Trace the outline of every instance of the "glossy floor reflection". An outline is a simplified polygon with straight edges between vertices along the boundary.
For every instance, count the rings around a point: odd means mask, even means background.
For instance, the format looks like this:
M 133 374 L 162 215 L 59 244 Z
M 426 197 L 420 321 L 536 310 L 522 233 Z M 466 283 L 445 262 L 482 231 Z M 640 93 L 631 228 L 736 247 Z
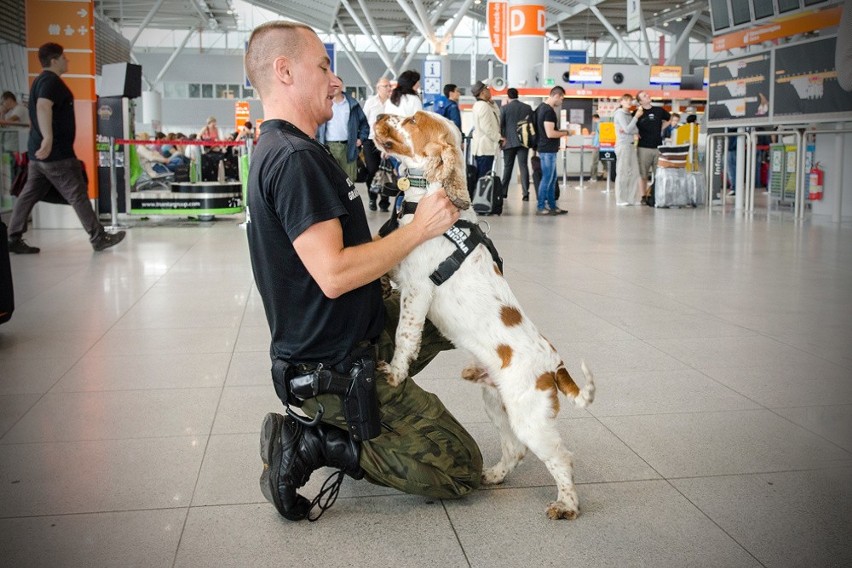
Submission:
M 42 254 L 12 257 L 17 307 L 12 321 L 0 327 L 0 552 L 3 566 L 365 566 L 674 566 L 852 566 L 852 229 L 817 218 L 798 225 L 785 210 L 744 217 L 730 210 L 621 208 L 600 184 L 567 190 L 558 204 L 571 212 L 564 217 L 539 217 L 514 187 L 503 217 L 486 220 L 505 263 L 505 272 L 525 310 L 560 351 L 575 377 L 582 357 L 597 376 L 597 400 L 586 412 L 562 405 L 560 428 L 574 459 L 582 512 L 576 521 L 549 522 L 543 514 L 556 489 L 543 464 L 530 455 L 502 485 L 450 503 L 409 496 L 363 482 L 346 481 L 337 504 L 316 524 L 282 521 L 259 492 L 258 434 L 263 415 L 281 408 L 268 377 L 268 329 L 252 277 L 242 218 L 223 218 L 211 223 L 134 221 L 124 244 L 94 255 L 82 230 L 32 230 L 25 236 Z M 456 378 L 467 358 L 458 351 L 441 354 L 416 380 L 439 395 L 479 442 L 487 463 L 497 460 L 500 444 L 483 410 L 478 389 Z M 304 492 L 313 496 L 327 474 L 316 473 Z M 367 212 L 375 230 L 387 215 Z

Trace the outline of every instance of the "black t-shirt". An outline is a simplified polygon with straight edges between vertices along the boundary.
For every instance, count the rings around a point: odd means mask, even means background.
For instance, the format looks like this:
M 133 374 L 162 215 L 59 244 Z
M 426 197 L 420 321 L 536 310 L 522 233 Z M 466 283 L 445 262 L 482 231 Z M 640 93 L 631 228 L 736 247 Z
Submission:
M 651 148 L 655 149 L 662 144 L 662 123 L 671 119 L 669 112 L 662 108 L 653 106 L 649 109 L 645 110 L 637 122 L 637 127 L 639 135 L 638 147 Z
M 557 130 L 559 127 L 559 122 L 554 108 L 545 102 L 537 108 L 535 112 L 538 137 L 538 142 L 537 151 L 547 153 L 554 153 L 559 150 L 560 138 L 549 138 L 546 133 L 544 122 L 552 122 Z
M 34 80 L 30 93 L 29 114 L 31 127 L 28 142 L 28 154 L 30 159 L 36 159 L 35 154 L 44 139 L 38 124 L 37 111 L 37 102 L 39 98 L 49 99 L 53 102 L 52 113 L 53 143 L 51 153 L 44 161 L 56 161 L 75 157 L 73 146 L 76 132 L 73 95 L 67 86 L 58 75 L 50 71 L 44 71 Z
M 325 148 L 289 123 L 281 120 L 267 120 L 262 123 L 259 142 L 252 156 L 248 185 L 248 202 L 250 219 L 247 232 L 254 277 L 263 302 L 272 337 L 271 356 L 295 362 L 340 362 L 359 341 L 377 339 L 384 325 L 384 310 L 380 282 L 374 281 L 334 299 L 327 298 L 295 252 L 293 241 L 315 223 L 337 218 L 342 225 L 344 246 L 354 246 L 372 240 L 363 203 L 354 185 Z

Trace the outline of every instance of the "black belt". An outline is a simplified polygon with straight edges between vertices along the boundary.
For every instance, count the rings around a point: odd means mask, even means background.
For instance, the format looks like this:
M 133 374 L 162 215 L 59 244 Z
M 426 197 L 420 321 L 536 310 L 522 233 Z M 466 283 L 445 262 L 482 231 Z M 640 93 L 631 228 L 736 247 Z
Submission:
M 355 345 L 350 353 L 336 363 L 320 362 L 288 362 L 289 365 L 295 367 L 295 374 L 306 374 L 312 372 L 321 366 L 325 368 L 329 368 L 341 373 L 348 373 L 355 361 L 366 355 L 371 355 L 375 360 L 377 357 L 377 347 L 375 341 L 364 340 Z

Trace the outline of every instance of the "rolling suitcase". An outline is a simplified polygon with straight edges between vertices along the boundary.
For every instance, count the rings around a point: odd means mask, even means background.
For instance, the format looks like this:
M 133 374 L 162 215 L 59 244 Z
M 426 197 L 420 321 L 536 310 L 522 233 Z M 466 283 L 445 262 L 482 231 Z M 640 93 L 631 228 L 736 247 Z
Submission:
M 492 215 L 501 215 L 503 210 L 503 201 L 502 184 L 499 176 L 493 170 L 477 181 L 475 192 L 472 199 L 472 207 L 477 214 L 485 216 Z
M 11 317 L 14 310 L 14 298 L 10 259 L 8 245 L 7 226 L 0 220 L 0 324 L 7 322 Z

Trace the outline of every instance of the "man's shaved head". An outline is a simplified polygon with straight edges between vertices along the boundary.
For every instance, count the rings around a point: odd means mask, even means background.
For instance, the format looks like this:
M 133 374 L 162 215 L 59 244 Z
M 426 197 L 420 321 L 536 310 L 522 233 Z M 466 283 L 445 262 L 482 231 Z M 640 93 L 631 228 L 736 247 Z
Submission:
M 309 26 L 297 22 L 283 21 L 273 21 L 261 25 L 254 29 L 249 40 L 245 58 L 245 69 L 252 86 L 258 93 L 262 97 L 273 73 L 272 62 L 279 57 L 286 57 L 293 60 L 299 59 L 304 44 L 303 29 L 315 34 Z

